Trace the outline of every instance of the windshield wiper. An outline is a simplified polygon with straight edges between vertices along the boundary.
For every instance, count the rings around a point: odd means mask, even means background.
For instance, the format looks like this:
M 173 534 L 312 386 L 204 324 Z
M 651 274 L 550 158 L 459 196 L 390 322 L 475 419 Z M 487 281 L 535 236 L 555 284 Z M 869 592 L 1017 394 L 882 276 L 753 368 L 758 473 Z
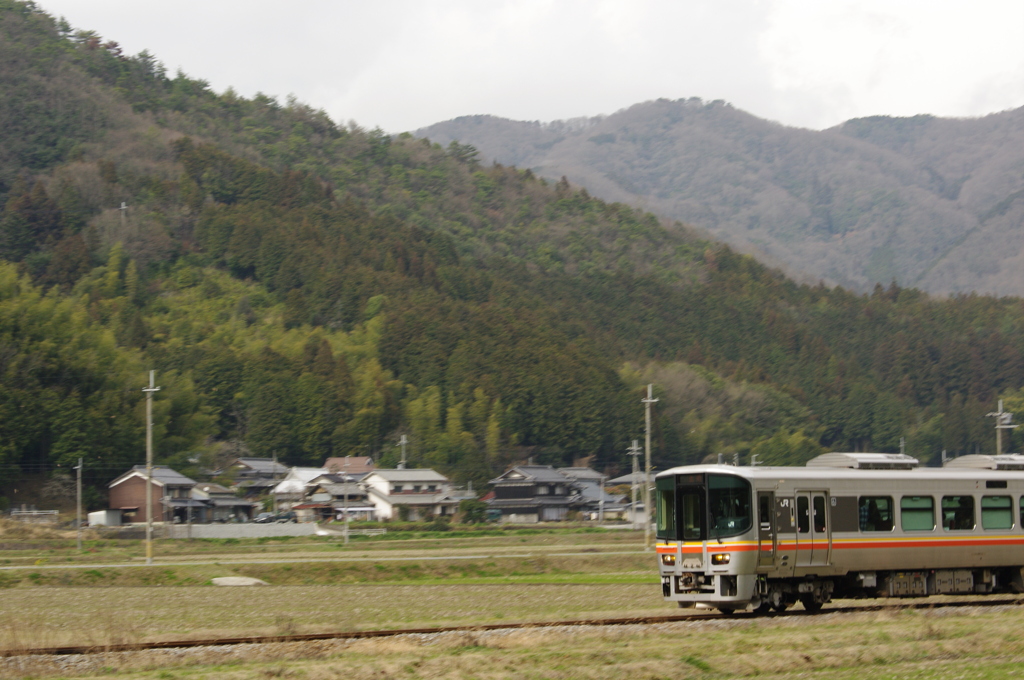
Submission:
M 715 537 L 719 544 L 722 544 L 723 542 L 719 534 L 717 523 L 717 517 L 712 509 L 709 504 L 708 510 L 712 528 L 715 532 Z

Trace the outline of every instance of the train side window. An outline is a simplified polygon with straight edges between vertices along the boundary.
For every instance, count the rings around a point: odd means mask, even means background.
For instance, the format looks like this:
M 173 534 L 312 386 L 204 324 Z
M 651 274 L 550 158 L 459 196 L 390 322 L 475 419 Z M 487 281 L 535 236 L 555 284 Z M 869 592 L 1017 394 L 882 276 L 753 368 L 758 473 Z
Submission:
M 1012 499 L 1010 496 L 983 496 L 981 500 L 981 511 L 982 525 L 984 529 L 1009 529 L 1013 527 Z
M 970 530 L 975 529 L 974 500 L 973 496 L 943 496 L 941 503 L 942 519 L 942 525 L 947 531 Z
M 860 530 L 865 532 L 882 531 L 892 531 L 894 526 L 893 498 L 886 496 L 861 496 L 859 500 L 859 522 Z
M 1024 527 L 1024 496 L 1021 496 L 1020 501 L 1020 514 L 1021 526 Z
M 905 531 L 931 531 L 935 529 L 934 508 L 934 499 L 929 496 L 906 496 L 901 498 L 901 528 Z
M 810 529 L 809 506 L 808 498 L 804 496 L 799 496 L 797 499 L 797 529 L 798 533 L 809 533 Z
M 759 523 L 761 531 L 771 531 L 772 525 L 771 509 L 770 505 L 772 498 L 769 494 L 759 495 Z
M 826 508 L 824 496 L 815 495 L 813 499 L 814 513 L 814 531 L 819 534 L 826 531 Z

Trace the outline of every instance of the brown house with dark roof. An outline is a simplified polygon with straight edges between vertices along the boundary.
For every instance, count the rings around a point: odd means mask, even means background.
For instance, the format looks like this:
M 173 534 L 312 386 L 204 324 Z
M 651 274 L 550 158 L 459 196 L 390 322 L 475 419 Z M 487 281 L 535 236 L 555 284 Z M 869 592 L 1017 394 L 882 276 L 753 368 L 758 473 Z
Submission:
M 176 515 L 184 522 L 190 505 L 194 508 L 206 508 L 205 504 L 191 498 L 191 489 L 195 486 L 196 482 L 166 466 L 154 464 L 152 474 L 152 516 L 154 521 L 173 521 Z M 123 521 L 136 523 L 149 521 L 146 507 L 146 465 L 137 465 L 108 484 L 109 492 L 109 505 L 111 509 L 121 510 Z

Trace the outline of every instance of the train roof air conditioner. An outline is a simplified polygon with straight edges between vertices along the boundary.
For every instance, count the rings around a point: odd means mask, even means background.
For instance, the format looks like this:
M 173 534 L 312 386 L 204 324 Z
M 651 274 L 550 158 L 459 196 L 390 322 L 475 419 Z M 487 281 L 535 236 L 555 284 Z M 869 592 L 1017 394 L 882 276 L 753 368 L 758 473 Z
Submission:
M 817 456 L 806 463 L 806 467 L 822 467 L 887 470 L 907 470 L 919 467 L 919 460 L 905 454 L 881 453 L 843 453 L 833 452 Z
M 976 468 L 998 470 L 1024 470 L 1024 455 L 1016 453 L 995 455 L 973 454 L 950 459 L 945 463 L 945 467 Z

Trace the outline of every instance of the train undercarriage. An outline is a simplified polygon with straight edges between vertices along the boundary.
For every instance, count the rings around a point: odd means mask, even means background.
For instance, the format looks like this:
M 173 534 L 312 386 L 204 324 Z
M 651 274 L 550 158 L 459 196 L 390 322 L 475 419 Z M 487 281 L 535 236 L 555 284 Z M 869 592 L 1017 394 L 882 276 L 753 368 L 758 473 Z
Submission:
M 817 577 L 770 579 L 764 575 L 717 575 L 689 573 L 663 578 L 663 595 L 667 598 L 691 596 L 677 602 L 680 608 L 714 608 L 726 613 L 742 610 L 751 610 L 757 613 L 782 612 L 799 602 L 807 611 L 817 611 L 834 599 L 916 598 L 937 595 L 962 595 L 1024 592 L 1024 567 L 1003 567 L 999 568 L 949 569 L 898 571 L 863 571 L 835 577 Z M 742 592 L 752 592 L 751 597 L 742 596 Z

